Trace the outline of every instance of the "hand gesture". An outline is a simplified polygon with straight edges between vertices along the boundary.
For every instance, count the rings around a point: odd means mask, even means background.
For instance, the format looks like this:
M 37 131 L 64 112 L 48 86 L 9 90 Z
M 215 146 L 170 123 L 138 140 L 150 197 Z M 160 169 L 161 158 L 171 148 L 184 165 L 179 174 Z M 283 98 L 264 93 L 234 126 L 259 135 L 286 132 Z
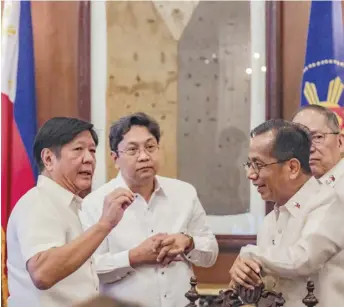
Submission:
M 111 229 L 115 227 L 119 222 L 122 218 L 125 210 L 131 205 L 135 198 L 134 194 L 129 190 L 122 188 L 117 188 L 112 192 L 107 195 L 104 200 L 103 207 L 103 212 L 100 221 L 108 225 Z

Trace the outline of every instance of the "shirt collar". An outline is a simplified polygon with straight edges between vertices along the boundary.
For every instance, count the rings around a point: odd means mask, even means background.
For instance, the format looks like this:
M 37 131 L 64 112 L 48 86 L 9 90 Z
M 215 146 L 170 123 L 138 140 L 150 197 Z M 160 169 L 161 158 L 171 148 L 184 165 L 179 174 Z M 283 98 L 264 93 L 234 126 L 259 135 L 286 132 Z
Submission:
M 130 190 L 121 173 L 120 170 L 116 178 L 115 179 L 115 187 L 113 188 L 121 187 Z M 165 192 L 166 188 L 164 188 L 163 183 L 160 177 L 159 176 L 155 176 L 155 188 L 153 193 L 161 192 L 164 193 L 165 196 L 166 194 Z
M 335 166 L 324 175 L 320 178 L 317 180 L 322 184 L 326 184 L 330 186 L 334 186 L 335 185 L 337 180 L 342 177 L 344 176 L 344 159 L 341 159 Z
M 78 210 L 81 208 L 82 199 L 68 190 L 64 188 L 53 180 L 48 177 L 43 175 L 39 175 L 37 183 L 37 188 L 42 188 L 48 192 L 51 197 L 52 200 L 60 202 L 66 205 L 66 206 L 70 206 L 73 210 L 73 211 Z
M 316 194 L 320 188 L 320 187 L 317 181 L 314 177 L 311 177 L 295 194 L 291 197 L 285 205 L 280 208 L 280 209 L 284 207 L 291 215 L 296 216 L 294 217 L 299 216 L 300 212 L 303 208 L 305 206 L 307 206 L 307 204 L 312 195 Z

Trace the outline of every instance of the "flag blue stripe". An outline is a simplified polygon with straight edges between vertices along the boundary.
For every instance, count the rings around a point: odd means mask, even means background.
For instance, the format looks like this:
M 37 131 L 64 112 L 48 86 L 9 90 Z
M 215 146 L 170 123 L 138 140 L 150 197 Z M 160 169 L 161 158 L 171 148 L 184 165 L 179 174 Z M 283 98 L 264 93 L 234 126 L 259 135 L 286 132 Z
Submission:
M 34 161 L 33 152 L 33 146 L 35 135 L 37 131 L 36 101 L 35 84 L 34 52 L 33 45 L 33 38 L 31 14 L 31 5 L 30 1 L 21 1 L 20 8 L 19 35 L 19 47 L 18 60 L 17 81 L 16 94 L 14 104 L 14 118 L 28 155 L 36 179 L 38 174 L 36 165 Z
M 301 105 L 308 105 L 309 103 L 303 92 L 307 81 L 315 85 L 320 102 L 326 102 L 329 88 L 329 83 L 337 77 L 340 77 L 342 82 L 344 82 L 344 35 L 342 15 L 342 5 L 341 1 L 312 1 L 309 22 L 306 53 L 305 58 L 305 65 L 302 84 L 301 101 Z M 344 106 L 344 94 L 342 94 L 338 102 L 339 106 Z

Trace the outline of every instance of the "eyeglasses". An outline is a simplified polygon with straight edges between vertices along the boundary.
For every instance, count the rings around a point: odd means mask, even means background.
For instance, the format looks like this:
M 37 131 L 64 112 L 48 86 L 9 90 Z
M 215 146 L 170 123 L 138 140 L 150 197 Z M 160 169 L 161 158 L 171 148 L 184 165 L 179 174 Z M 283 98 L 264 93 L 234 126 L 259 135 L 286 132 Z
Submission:
M 315 133 L 311 133 L 311 139 L 314 144 L 323 144 L 325 140 L 327 134 L 328 135 L 337 135 L 340 133 L 338 132 L 313 132 Z
M 129 156 L 138 156 L 141 151 L 141 148 L 139 147 L 130 147 L 120 151 L 118 149 L 118 152 L 127 154 Z M 143 149 L 146 153 L 151 154 L 155 152 L 159 149 L 159 145 L 157 144 L 147 144 L 149 145 L 145 145 Z
M 242 166 L 244 166 L 246 171 L 249 171 L 252 166 L 252 168 L 255 174 L 259 175 L 260 170 L 265 167 L 276 164 L 284 163 L 285 162 L 289 160 L 279 160 L 281 161 L 277 161 L 270 163 L 264 163 L 258 162 L 258 163 L 254 161 L 248 161 Z

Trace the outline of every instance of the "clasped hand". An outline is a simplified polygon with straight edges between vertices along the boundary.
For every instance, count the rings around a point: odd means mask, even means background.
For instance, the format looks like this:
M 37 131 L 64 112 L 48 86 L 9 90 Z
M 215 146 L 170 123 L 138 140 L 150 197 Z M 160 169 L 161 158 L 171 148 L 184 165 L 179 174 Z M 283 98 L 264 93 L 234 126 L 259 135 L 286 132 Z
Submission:
M 162 265 L 166 265 L 170 263 L 171 261 L 176 260 L 183 260 L 179 258 L 176 259 L 177 256 L 179 256 L 185 252 L 185 250 L 189 249 L 192 242 L 190 238 L 183 234 L 179 233 L 180 234 L 176 234 L 168 235 L 163 239 L 161 241 L 158 248 L 157 249 L 158 253 L 157 260 L 158 263 L 162 263 Z
M 174 261 L 181 261 L 184 259 L 180 256 L 186 251 L 184 250 L 189 249 L 192 243 L 189 237 L 188 237 L 183 234 L 172 234 L 170 235 L 166 234 L 160 233 L 147 239 L 138 246 L 132 250 L 131 250 L 129 255 L 130 257 L 131 265 L 135 266 L 139 264 L 155 264 L 160 263 L 163 267 Z

